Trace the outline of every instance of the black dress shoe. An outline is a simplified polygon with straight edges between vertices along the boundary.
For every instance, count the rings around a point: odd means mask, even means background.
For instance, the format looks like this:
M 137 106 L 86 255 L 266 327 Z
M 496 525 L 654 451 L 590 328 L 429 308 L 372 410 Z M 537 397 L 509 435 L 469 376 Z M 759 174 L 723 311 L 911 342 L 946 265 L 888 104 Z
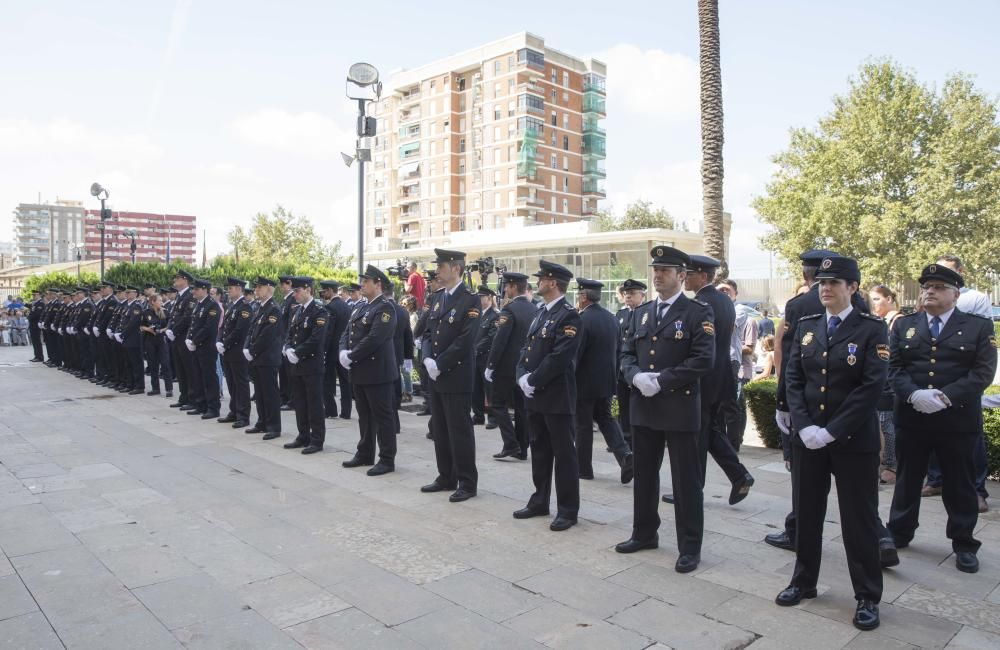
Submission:
M 309 445 L 302 449 L 301 453 L 304 455 L 309 455 L 317 453 L 322 451 L 323 447 L 316 445 Z
M 350 420 L 352 416 L 348 415 L 341 414 L 341 415 L 337 416 L 341 419 Z
M 219 418 L 216 420 L 220 423 L 231 423 L 237 421 L 235 415 L 231 414 L 227 414 L 227 416 Z
M 192 410 L 197 408 L 195 405 L 188 403 L 184 404 L 179 405 L 179 410 L 184 411 Z
M 450 486 L 446 486 L 441 484 L 437 482 L 433 482 L 433 483 L 425 485 L 420 488 L 420 491 L 424 493 L 432 493 L 453 490 L 454 488 Z
M 307 442 L 300 440 L 296 438 L 293 442 L 286 443 L 282 446 L 286 449 L 293 449 L 304 448 L 308 446 Z
M 615 546 L 615 552 L 626 554 L 648 549 L 654 549 L 658 548 L 658 535 L 654 535 L 652 539 L 644 541 L 632 538 L 620 543 Z
M 420 411 L 419 411 L 415 414 L 418 416 L 428 416 L 431 414 L 429 410 L 425 409 Z
M 687 573 L 695 570 L 698 566 L 700 562 L 700 554 L 682 554 L 675 564 L 675 571 L 679 573 Z
M 486 423 L 485 429 L 490 430 L 498 428 L 498 424 L 494 421 L 490 421 Z
M 859 599 L 856 612 L 853 618 L 853 623 L 856 628 L 863 631 L 868 631 L 879 627 L 880 622 L 878 605 L 873 601 L 866 599 Z
M 281 436 L 281 432 L 268 432 L 261 438 L 266 441 L 275 439 Z
M 350 459 L 346 461 L 342 462 L 342 466 L 346 468 L 353 468 L 363 466 L 369 466 L 375 463 L 372 461 L 366 461 L 362 459 L 356 455 Z
M 879 539 L 880 563 L 882 568 L 887 568 L 899 565 L 899 559 L 896 547 L 891 537 Z
M 623 456 L 620 462 L 621 473 L 620 478 L 621 483 L 624 484 L 631 482 L 634 477 L 634 456 L 632 453 L 628 453 Z
M 960 571 L 967 573 L 976 573 L 979 569 L 979 562 L 975 553 L 967 551 L 956 552 L 956 568 Z
M 482 416 L 474 416 L 473 420 L 473 424 L 476 425 L 484 425 L 485 423 L 485 418 Z
M 265 433 L 265 429 L 255 426 L 245 430 L 246 435 L 247 434 L 252 434 Z
M 280 408 L 281 411 L 293 411 L 294 407 L 290 404 L 283 404 Z
M 514 457 L 516 458 L 523 461 L 528 459 L 528 455 L 527 452 L 523 452 Z
M 798 605 L 802 599 L 812 599 L 817 597 L 817 591 L 815 588 L 805 589 L 792 585 L 788 586 L 775 597 L 775 604 L 786 607 Z
M 541 516 L 549 516 L 549 509 L 535 509 L 530 507 L 526 507 L 513 512 L 513 517 L 516 519 L 526 519 Z
M 380 462 L 366 471 L 367 476 L 378 476 L 393 472 L 394 472 L 394 466 L 381 462 Z
M 151 391 L 153 390 L 150 391 L 145 394 L 148 396 L 153 396 L 162 394 L 159 392 L 161 391 Z
M 594 476 L 593 471 L 579 471 L 579 479 L 586 480 L 593 480 Z
M 169 390 L 167 392 L 166 390 L 165 397 L 168 398 L 172 398 L 173 396 L 173 392 Z
M 663 494 L 662 497 L 662 502 L 670 504 L 674 504 L 674 498 L 672 494 Z
M 206 412 L 205 410 L 195 407 L 185 412 L 189 416 L 203 416 Z
M 216 419 L 220 416 L 218 411 L 206 411 L 201 417 L 202 420 Z
M 790 551 L 795 551 L 795 546 L 794 541 L 787 531 L 783 531 L 766 535 L 764 539 L 765 543 L 777 548 Z
M 244 420 L 236 420 L 231 426 L 232 428 L 237 429 L 244 428 L 248 426 L 248 421 Z
M 449 501 L 453 503 L 462 502 L 467 500 L 476 496 L 477 492 L 468 490 L 460 487 L 454 493 L 449 496 Z
M 515 457 L 520 454 L 520 450 L 501 450 L 501 451 L 493 455 L 493 458 L 499 460 L 508 457 Z
M 127 392 L 128 395 L 141 395 L 145 393 L 146 392 L 142 389 L 133 389 Z
M 577 524 L 577 519 L 566 517 L 558 514 L 553 520 L 549 526 L 550 530 L 557 532 L 566 530 Z
M 749 492 L 750 488 L 754 483 L 754 478 L 748 473 L 735 482 L 732 487 L 729 499 L 729 504 L 734 505 L 745 499 Z

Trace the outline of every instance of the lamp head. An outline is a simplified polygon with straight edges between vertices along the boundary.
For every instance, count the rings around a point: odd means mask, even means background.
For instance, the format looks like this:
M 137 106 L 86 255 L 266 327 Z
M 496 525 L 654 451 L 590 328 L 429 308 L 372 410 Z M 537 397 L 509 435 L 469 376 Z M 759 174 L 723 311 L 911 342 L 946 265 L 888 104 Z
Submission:
M 379 78 L 378 70 L 372 65 L 364 62 L 359 62 L 352 65 L 349 69 L 348 76 L 348 80 L 354 84 L 362 87 L 366 87 L 374 84 L 378 82 Z

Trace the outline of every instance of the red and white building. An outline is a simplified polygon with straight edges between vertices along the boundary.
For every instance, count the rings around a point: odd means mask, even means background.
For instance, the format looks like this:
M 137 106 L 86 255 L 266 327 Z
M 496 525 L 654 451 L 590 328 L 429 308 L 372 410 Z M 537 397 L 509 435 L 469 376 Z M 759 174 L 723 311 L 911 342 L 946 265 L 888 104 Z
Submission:
M 182 261 L 196 264 L 196 216 L 119 211 L 112 210 L 110 219 L 104 222 L 105 244 L 105 260 L 131 261 L 131 238 L 123 233 L 127 230 L 135 230 L 135 262 L 161 262 Z M 100 259 L 101 228 L 100 210 L 87 210 L 84 223 L 86 259 Z

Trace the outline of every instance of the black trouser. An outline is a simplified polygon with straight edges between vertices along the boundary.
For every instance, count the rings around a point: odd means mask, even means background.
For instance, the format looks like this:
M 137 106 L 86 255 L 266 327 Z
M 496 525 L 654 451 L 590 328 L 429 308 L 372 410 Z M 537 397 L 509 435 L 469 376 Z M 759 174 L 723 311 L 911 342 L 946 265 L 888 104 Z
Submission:
M 491 418 L 497 423 L 503 443 L 503 451 L 515 451 L 522 454 L 528 454 L 529 443 L 527 415 L 523 395 L 518 388 L 514 388 L 514 378 L 501 378 L 494 377 L 494 381 L 490 383 L 491 389 L 488 411 Z M 514 419 L 512 423 L 508 408 L 514 408 Z
M 392 385 L 392 394 L 391 394 L 393 406 L 392 410 L 393 426 L 393 434 L 401 432 L 401 426 L 399 418 L 399 412 L 402 402 L 402 380 L 401 375 L 402 367 L 397 373 L 396 378 Z
M 421 351 L 418 359 L 417 368 L 420 385 L 423 396 L 424 406 L 426 410 L 430 410 L 431 401 L 430 396 L 431 387 L 431 382 L 428 374 L 426 368 L 423 363 L 424 358 L 423 349 L 423 342 L 421 342 Z
M 580 473 L 584 475 L 592 475 L 593 433 L 593 422 L 597 423 L 607 445 L 620 463 L 625 456 L 632 452 L 623 437 L 617 421 L 611 415 L 611 397 L 579 400 L 576 405 L 575 425 L 577 454 Z
M 124 354 L 127 361 L 129 374 L 126 379 L 126 383 L 127 387 L 133 390 L 145 390 L 145 385 L 143 371 L 143 364 L 141 342 L 123 348 Z
M 163 379 L 166 392 L 172 392 L 174 378 L 172 366 L 171 351 L 169 342 L 163 334 L 157 336 L 156 349 L 159 360 L 160 377 Z
M 144 352 L 150 377 L 150 392 L 158 393 L 160 391 L 159 382 L 159 369 L 160 361 L 159 344 L 160 340 L 158 336 L 145 333 L 142 334 Z
M 95 362 L 95 377 L 100 380 L 107 378 L 107 340 L 103 331 L 99 336 L 95 336 L 93 341 Z
M 798 476 L 794 486 L 797 493 L 798 528 L 796 543 L 796 561 L 791 584 L 805 590 L 815 588 L 819 577 L 823 540 L 822 535 L 832 475 L 836 482 L 842 533 L 848 567 L 856 599 L 867 599 L 879 603 L 882 594 L 883 583 L 879 549 L 880 525 L 878 514 L 878 480 L 879 452 L 861 453 L 840 452 L 826 447 L 812 451 L 796 443 L 793 447 L 793 472 Z
M 218 354 L 214 344 L 206 344 L 191 354 L 197 366 L 199 380 L 196 388 L 200 388 L 199 401 L 195 403 L 199 410 L 204 410 L 211 413 L 217 413 L 221 410 L 220 389 L 216 367 Z
M 296 440 L 314 446 L 322 448 L 325 441 L 325 420 L 322 389 L 322 374 L 306 375 L 295 374 L 294 369 L 290 369 L 288 376 L 289 385 L 296 417 L 297 435 Z
M 71 369 L 77 369 L 77 361 L 75 347 L 75 342 L 72 336 L 68 332 L 62 335 L 62 339 L 64 347 L 64 366 Z M 65 332 L 65 327 L 63 331 Z
M 223 370 L 229 396 L 229 414 L 235 417 L 237 421 L 248 421 L 250 413 L 250 397 L 248 363 L 240 347 L 236 346 L 225 352 L 222 359 Z
M 116 342 L 119 382 L 128 386 L 134 383 L 133 378 L 132 360 L 129 351 L 125 348 L 124 344 Z M 141 364 L 141 351 L 139 363 L 140 367 L 139 375 L 142 375 Z
M 742 444 L 747 422 L 746 402 L 744 390 L 746 380 L 736 378 L 737 393 L 735 397 L 723 400 L 720 405 L 720 413 L 715 426 L 729 441 L 734 451 L 738 452 Z
M 716 422 L 721 418 L 719 403 L 702 405 L 701 416 L 701 428 L 699 436 L 699 458 L 701 470 L 701 483 L 704 488 L 707 469 L 707 459 L 709 452 L 715 461 L 723 470 L 732 484 L 747 474 L 746 468 L 740 463 L 736 453 L 729 441 L 721 430 L 716 426 Z
M 53 364 L 58 365 L 59 361 L 58 344 L 56 340 L 58 335 L 48 330 L 44 331 L 44 342 L 48 357 L 48 360 Z
M 616 393 L 619 411 L 618 420 L 624 440 L 632 447 L 632 439 L 633 439 L 630 420 L 630 403 L 631 387 L 626 383 L 620 379 L 617 382 Z
M 281 404 L 278 386 L 278 366 L 251 366 L 250 371 L 253 377 L 254 385 L 254 397 L 257 413 L 257 421 L 254 426 L 268 433 L 280 433 L 282 429 L 280 411 Z
M 196 373 L 193 360 L 182 338 L 178 336 L 170 345 L 175 376 L 178 387 L 178 402 L 182 404 L 195 404 L 192 392 L 192 382 L 196 380 L 194 376 Z
M 349 370 L 345 368 L 337 362 L 336 365 L 336 372 L 338 380 L 338 388 L 340 396 L 340 415 L 344 418 L 350 418 L 352 413 L 352 405 L 353 387 L 349 379 Z
M 656 534 L 660 524 L 658 509 L 660 501 L 660 468 L 662 464 L 665 446 L 669 453 L 677 544 L 679 554 L 700 554 L 703 536 L 703 492 L 699 467 L 698 431 L 664 431 L 633 424 L 634 476 L 634 511 L 633 538 L 642 541 L 651 540 Z
M 394 467 L 397 448 L 391 403 L 392 387 L 391 383 L 364 385 L 353 385 L 353 393 L 357 403 L 360 437 L 357 447 L 357 457 L 365 463 L 374 463 L 376 454 L 376 441 L 378 445 L 378 462 Z
M 976 552 L 981 544 L 973 535 L 978 519 L 978 501 L 975 485 L 976 476 L 974 455 L 978 437 L 977 432 L 948 430 L 929 432 L 896 427 L 897 477 L 890 512 L 888 527 L 895 539 L 906 542 L 911 541 L 919 522 L 920 494 L 931 451 L 936 453 L 942 472 L 942 500 L 947 512 L 946 536 L 952 540 L 953 551 Z
M 485 383 L 484 372 L 486 368 L 485 362 L 482 366 L 477 362 L 474 375 L 474 379 L 472 399 L 472 412 L 476 419 L 484 419 L 487 411 L 486 398 L 487 393 Z
M 340 365 L 338 360 L 339 356 L 335 349 L 327 350 L 324 367 L 323 380 L 323 394 L 324 408 L 326 417 L 338 417 L 338 408 L 335 394 L 338 376 L 337 369 Z M 343 384 L 341 390 L 343 393 Z
M 474 430 L 470 413 L 471 405 L 471 393 L 444 393 L 434 390 L 432 394 L 432 429 L 438 472 L 437 483 L 448 488 L 453 486 L 473 492 L 477 492 L 478 474 L 475 462 L 475 445 Z
M 34 354 L 34 358 L 39 359 L 44 359 L 41 331 L 36 323 L 29 326 L 29 335 Z
M 528 410 L 528 417 L 531 454 L 532 477 L 535 490 L 528 502 L 528 508 L 549 511 L 552 485 L 554 474 L 558 515 L 571 519 L 576 519 L 579 511 L 579 470 L 575 445 L 574 414 L 557 414 L 541 413 Z
M 289 376 L 289 370 L 290 362 L 283 356 L 279 367 L 278 378 L 281 403 L 283 405 L 289 404 L 292 400 L 290 379 Z

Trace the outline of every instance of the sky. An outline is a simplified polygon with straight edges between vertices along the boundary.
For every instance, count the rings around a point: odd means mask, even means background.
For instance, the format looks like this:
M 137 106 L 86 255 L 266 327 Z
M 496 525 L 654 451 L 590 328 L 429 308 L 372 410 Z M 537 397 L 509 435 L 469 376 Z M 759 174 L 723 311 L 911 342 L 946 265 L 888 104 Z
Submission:
M 228 251 L 227 231 L 278 204 L 308 217 L 328 241 L 342 240 L 345 252 L 356 249 L 356 171 L 345 168 L 338 152 L 353 150 L 355 107 L 343 94 L 348 65 L 361 59 L 377 66 L 384 77 L 525 30 L 544 38 L 548 46 L 582 58 L 593 56 L 608 63 L 607 206 L 621 211 L 631 200 L 647 199 L 666 208 L 676 219 L 694 224 L 701 216 L 696 0 L 663 0 L 613 4 L 591 1 L 531 3 L 382 2 L 221 0 L 71 1 L 7 2 L 0 39 L 0 240 L 12 240 L 12 210 L 21 202 L 75 198 L 97 208 L 87 189 L 96 180 L 109 188 L 114 209 L 197 215 L 209 256 Z M 725 209 L 734 215 L 730 261 L 734 278 L 767 277 L 772 262 L 757 240 L 765 231 L 750 205 L 773 173 L 772 156 L 787 146 L 789 128 L 814 126 L 865 60 L 890 56 L 927 83 L 938 85 L 952 72 L 972 73 L 978 87 L 995 98 L 1000 92 L 1000 42 L 994 31 L 1000 19 L 1000 2 L 720 0 L 720 20 L 725 128 Z

